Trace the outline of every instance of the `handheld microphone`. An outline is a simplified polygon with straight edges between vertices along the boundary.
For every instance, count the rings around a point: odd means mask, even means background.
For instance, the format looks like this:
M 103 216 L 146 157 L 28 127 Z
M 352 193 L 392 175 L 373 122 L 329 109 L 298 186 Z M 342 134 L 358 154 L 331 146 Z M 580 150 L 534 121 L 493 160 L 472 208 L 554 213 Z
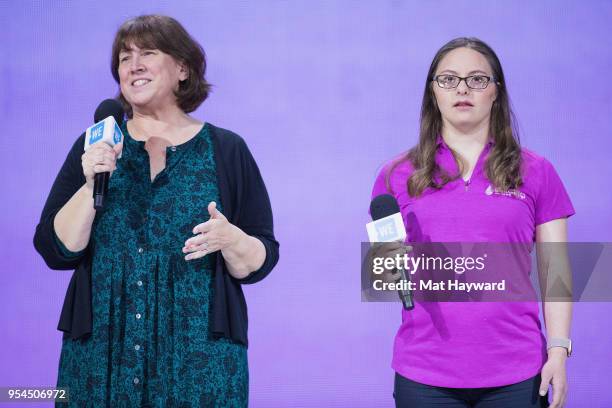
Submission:
M 399 241 L 403 243 L 407 235 L 398 204 L 395 198 L 391 195 L 387 194 L 376 196 L 372 201 L 370 207 L 370 211 L 373 221 L 366 225 L 370 242 L 386 242 Z M 402 302 L 404 309 L 411 310 L 414 308 L 411 291 L 408 289 L 397 291 Z M 399 272 L 402 280 L 409 281 L 410 275 L 407 276 L 403 268 L 399 268 Z
M 114 99 L 106 99 L 100 103 L 94 114 L 94 125 L 90 126 L 86 131 L 84 150 L 88 150 L 91 146 L 101 142 L 107 143 L 111 147 L 123 141 L 123 135 L 120 129 L 124 119 L 124 110 L 120 103 Z M 110 172 L 95 173 L 93 194 L 94 202 L 94 208 L 98 210 L 103 208 L 106 195 L 107 195 Z

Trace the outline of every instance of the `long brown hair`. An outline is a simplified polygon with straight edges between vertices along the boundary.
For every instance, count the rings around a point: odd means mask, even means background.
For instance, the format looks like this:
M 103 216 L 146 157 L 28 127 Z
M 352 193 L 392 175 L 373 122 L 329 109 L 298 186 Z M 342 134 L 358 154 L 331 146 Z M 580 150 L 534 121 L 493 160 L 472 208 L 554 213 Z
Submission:
M 400 160 L 393 165 L 387 175 L 387 186 L 389 186 L 389 179 L 394 167 L 407 159 L 415 168 L 407 183 L 408 194 L 414 197 L 420 196 L 426 188 L 440 189 L 447 183 L 458 178 L 463 171 L 464 165 L 455 152 L 452 153 L 458 162 L 459 174 L 450 175 L 440 168 L 435 161 L 437 146 L 437 136 L 441 135 L 443 122 L 433 91 L 433 78 L 439 63 L 448 52 L 463 47 L 472 49 L 480 53 L 486 58 L 492 69 L 492 73 L 498 88 L 497 97 L 491 109 L 489 132 L 494 141 L 494 145 L 488 156 L 485 167 L 487 177 L 495 188 L 504 191 L 522 185 L 522 178 L 520 173 L 521 159 L 520 141 L 516 124 L 516 120 L 511 108 L 503 71 L 497 55 L 486 43 L 476 38 L 461 37 L 450 41 L 438 50 L 430 66 L 426 81 L 421 110 L 419 142 Z

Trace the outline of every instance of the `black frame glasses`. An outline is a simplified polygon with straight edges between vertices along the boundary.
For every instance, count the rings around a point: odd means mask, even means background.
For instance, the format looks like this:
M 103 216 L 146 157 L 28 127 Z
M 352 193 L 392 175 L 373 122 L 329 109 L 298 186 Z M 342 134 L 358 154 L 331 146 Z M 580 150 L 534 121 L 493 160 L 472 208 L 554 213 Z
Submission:
M 477 89 L 479 90 L 486 89 L 490 82 L 496 82 L 494 77 L 487 76 L 482 74 L 472 75 L 465 77 L 461 77 L 456 75 L 448 74 L 435 75 L 431 80 L 436 82 L 440 88 L 445 89 L 456 89 L 463 80 L 469 89 Z M 458 80 L 454 86 L 451 86 L 447 83 L 441 82 L 441 77 L 450 77 Z M 476 85 L 473 81 L 474 78 L 485 78 L 486 81 L 475 86 Z

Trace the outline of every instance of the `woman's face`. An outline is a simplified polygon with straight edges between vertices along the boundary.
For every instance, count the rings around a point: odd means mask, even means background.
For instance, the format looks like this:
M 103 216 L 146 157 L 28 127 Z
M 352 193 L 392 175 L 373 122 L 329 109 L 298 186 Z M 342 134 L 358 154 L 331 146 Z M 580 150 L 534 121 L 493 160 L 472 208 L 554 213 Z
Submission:
M 170 104 L 176 104 L 176 98 L 174 93 L 178 88 L 179 81 L 185 80 L 187 76 L 186 69 L 176 62 L 174 58 L 156 49 L 141 49 L 132 44 L 129 49 L 120 52 L 118 69 L 121 91 L 124 97 L 133 108 L 149 109 L 162 108 Z
M 487 87 L 483 89 L 470 89 L 464 80 L 455 88 L 447 89 L 441 88 L 435 80 L 430 83 L 445 126 L 449 124 L 457 129 L 468 131 L 484 124 L 488 124 L 493 103 L 497 96 L 497 86 L 493 80 L 489 81 Z M 481 53 L 469 48 L 462 47 L 450 51 L 443 57 L 434 73 L 434 77 L 447 74 L 462 77 L 466 77 L 474 75 L 494 76 L 487 60 Z M 471 85 L 476 87 L 480 81 L 476 78 Z

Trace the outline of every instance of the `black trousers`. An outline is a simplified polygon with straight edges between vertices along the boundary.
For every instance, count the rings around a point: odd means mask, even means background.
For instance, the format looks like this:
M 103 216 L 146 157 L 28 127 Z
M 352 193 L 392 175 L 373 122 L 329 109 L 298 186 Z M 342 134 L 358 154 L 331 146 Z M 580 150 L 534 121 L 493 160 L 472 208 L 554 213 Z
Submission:
M 394 387 L 394 394 L 396 408 L 510 408 L 549 407 L 548 394 L 544 396 L 539 396 L 539 388 L 541 380 L 540 374 L 519 383 L 504 386 L 484 388 L 450 388 L 425 385 L 408 379 L 396 373 Z

